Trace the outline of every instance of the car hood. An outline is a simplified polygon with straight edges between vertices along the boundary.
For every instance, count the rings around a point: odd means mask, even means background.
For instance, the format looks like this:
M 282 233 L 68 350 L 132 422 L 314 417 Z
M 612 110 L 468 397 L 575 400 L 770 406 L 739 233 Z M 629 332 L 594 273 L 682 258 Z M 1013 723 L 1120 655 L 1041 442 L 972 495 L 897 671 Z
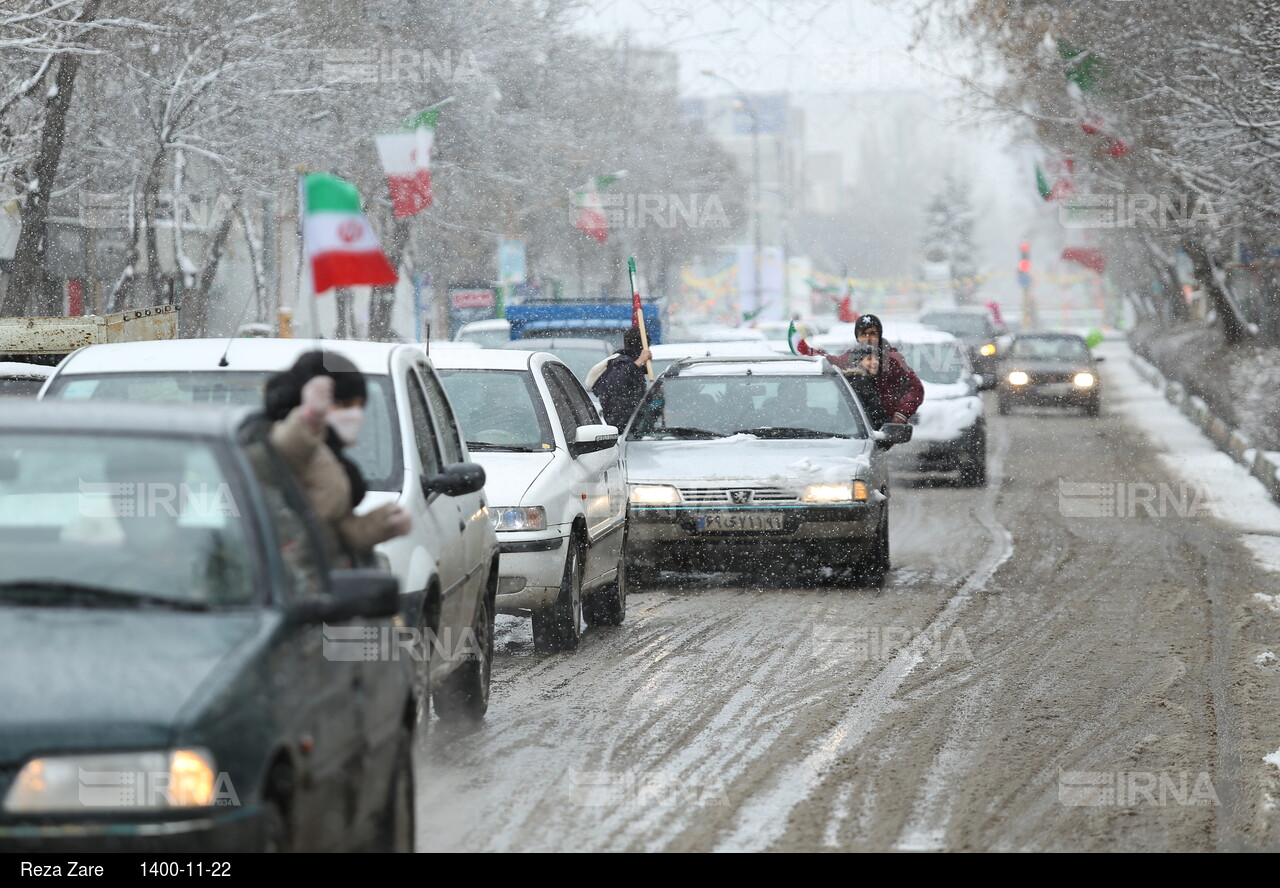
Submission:
M 472 459 L 484 468 L 486 476 L 485 487 L 486 499 L 490 505 L 503 506 L 523 505 L 522 499 L 554 459 L 555 450 L 527 453 L 516 453 L 495 451 L 472 453 Z
M 628 484 L 665 483 L 703 487 L 727 484 L 778 486 L 790 487 L 812 483 L 847 480 L 857 474 L 867 475 L 875 443 L 869 440 L 828 439 L 772 440 L 736 435 L 728 438 L 708 440 L 642 440 L 626 442 L 625 457 Z
M 259 612 L 219 613 L 129 609 L 5 607 L 0 622 L 0 692 L 4 713 L 0 721 L 0 767 L 19 763 L 34 754 L 63 750 L 115 748 L 163 748 L 169 743 L 184 706 L 235 652 L 260 633 L 264 616 Z

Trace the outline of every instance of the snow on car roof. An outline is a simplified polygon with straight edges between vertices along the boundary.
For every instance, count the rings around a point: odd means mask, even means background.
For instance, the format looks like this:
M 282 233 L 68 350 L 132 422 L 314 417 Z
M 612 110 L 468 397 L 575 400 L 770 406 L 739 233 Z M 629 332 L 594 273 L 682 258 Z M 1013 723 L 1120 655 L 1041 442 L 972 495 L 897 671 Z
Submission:
M 531 358 L 537 354 L 545 354 L 553 360 L 560 362 L 554 355 L 533 350 L 487 349 L 460 349 L 432 357 L 433 363 L 437 369 L 459 369 L 528 370 Z
M 172 372 L 204 370 L 234 372 L 241 371 L 277 371 L 288 368 L 305 352 L 317 349 L 332 351 L 349 359 L 364 374 L 387 374 L 389 365 L 389 356 L 394 349 L 412 347 L 404 344 L 346 340 L 281 339 L 258 338 L 220 338 L 216 339 L 184 339 L 92 345 L 71 354 L 60 366 L 59 375 L 72 375 L 129 372 Z M 219 366 L 225 353 L 228 366 Z
M 510 328 L 510 322 L 505 319 L 485 319 L 464 324 L 459 330 L 459 334 L 472 331 L 507 330 Z
M 46 378 L 54 373 L 55 368 L 51 366 L 20 362 L 0 361 L 0 378 L 17 379 L 29 379 Z
M 759 340 L 732 340 L 723 342 L 705 341 L 683 342 L 656 344 L 649 347 L 654 360 L 675 359 L 694 356 L 747 355 L 764 355 L 773 353 L 768 342 Z
M 752 375 L 822 375 L 825 371 L 825 360 L 819 357 L 800 357 L 790 358 L 779 356 L 777 358 L 752 360 L 747 358 L 737 360 L 695 359 L 679 365 L 679 376 L 721 376 Z

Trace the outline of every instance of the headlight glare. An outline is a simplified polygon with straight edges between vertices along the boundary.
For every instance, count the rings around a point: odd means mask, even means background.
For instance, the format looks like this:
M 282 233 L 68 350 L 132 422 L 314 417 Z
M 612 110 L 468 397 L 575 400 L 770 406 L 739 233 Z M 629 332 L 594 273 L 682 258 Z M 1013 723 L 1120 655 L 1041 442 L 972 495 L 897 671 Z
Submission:
M 989 343 L 984 345 L 979 349 L 979 353 L 983 356 L 991 356 L 995 354 L 997 349 L 994 344 Z
M 213 756 L 205 749 L 189 748 L 165 751 L 54 756 L 30 760 L 19 772 L 4 800 L 4 811 L 11 813 L 91 812 L 95 810 L 148 810 L 212 805 L 219 786 Z
M 1016 370 L 1010 372 L 1007 377 L 1008 382 L 1012 385 L 1017 386 L 1029 384 L 1029 376 L 1026 372 Z
M 632 487 L 630 493 L 630 503 L 638 505 L 677 505 L 681 502 L 679 493 L 674 487 L 667 485 L 638 485 Z
M 1086 372 L 1076 373 L 1073 379 L 1073 384 L 1078 387 L 1083 388 L 1088 388 L 1094 386 L 1095 379 L 1092 373 Z
M 803 502 L 818 503 L 851 502 L 854 497 L 853 485 L 846 483 L 844 484 L 811 484 L 806 487 L 801 498 Z
M 516 506 L 512 507 L 489 507 L 489 514 L 495 531 L 534 531 L 546 529 L 546 519 L 545 510 L 542 506 L 523 507 Z

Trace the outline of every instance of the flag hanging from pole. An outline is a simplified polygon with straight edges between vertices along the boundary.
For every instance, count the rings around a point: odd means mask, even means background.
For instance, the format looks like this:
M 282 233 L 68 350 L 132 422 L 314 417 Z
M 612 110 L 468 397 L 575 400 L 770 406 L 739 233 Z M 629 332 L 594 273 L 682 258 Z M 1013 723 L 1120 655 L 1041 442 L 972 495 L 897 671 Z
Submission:
M 797 355 L 810 356 L 817 354 L 807 343 L 799 333 L 793 320 L 790 324 L 788 332 L 788 343 L 792 353 Z
M 604 211 L 604 202 L 600 193 L 610 186 L 616 180 L 615 176 L 606 175 L 591 178 L 577 195 L 577 203 L 579 211 L 576 223 L 577 228 L 600 243 L 606 243 L 608 238 L 608 219 Z
M 433 201 L 430 157 L 433 146 L 438 111 L 431 110 L 406 120 L 402 132 L 376 136 L 376 146 L 388 183 L 395 219 L 411 216 L 431 206 Z
M 377 238 L 361 210 L 359 191 L 350 183 L 329 174 L 308 174 L 301 177 L 300 194 L 304 250 L 309 262 L 316 296 L 334 287 L 394 285 L 399 278 L 383 251 Z

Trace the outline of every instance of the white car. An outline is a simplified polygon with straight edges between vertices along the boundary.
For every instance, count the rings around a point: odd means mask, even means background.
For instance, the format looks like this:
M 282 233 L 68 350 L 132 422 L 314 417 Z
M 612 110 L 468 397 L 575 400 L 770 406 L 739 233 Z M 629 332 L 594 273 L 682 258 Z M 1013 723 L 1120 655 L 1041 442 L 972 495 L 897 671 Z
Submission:
M 48 377 L 53 374 L 55 367 L 31 363 L 8 361 L 0 361 L 0 396 L 33 396 L 37 394 Z
M 578 646 L 583 625 L 618 625 L 625 617 L 627 582 L 623 556 L 626 504 L 617 428 L 606 424 L 569 367 L 549 353 L 487 349 L 474 352 L 456 351 L 440 357 L 436 365 L 475 459 L 486 468 L 486 490 L 502 553 L 497 608 L 502 613 L 531 616 L 535 651 L 573 650 Z
M 486 319 L 465 324 L 460 328 L 454 337 L 454 341 L 463 342 L 470 342 L 488 348 L 498 348 L 510 340 L 510 323 L 504 319 Z
M 357 510 L 362 513 L 396 501 L 413 516 L 413 532 L 375 547 L 400 581 L 403 621 L 421 633 L 427 657 L 416 657 L 418 718 L 428 713 L 428 689 L 442 719 L 479 718 L 488 706 L 499 549 L 486 509 L 483 473 L 469 456 L 441 383 L 421 346 L 375 342 L 234 338 L 102 344 L 82 348 L 65 358 L 40 392 L 43 400 L 184 402 L 198 404 L 261 404 L 264 383 L 271 374 L 291 367 L 302 353 L 322 347 L 348 357 L 364 375 L 368 389 L 364 424 L 358 443 L 347 451 L 364 475 L 369 490 Z
M 981 377 L 973 371 L 968 350 L 963 341 L 953 335 L 933 328 L 886 324 L 885 339 L 900 352 L 920 379 L 924 389 L 924 399 L 910 421 L 914 429 L 912 441 L 894 450 L 890 462 L 894 468 L 929 471 L 958 471 L 958 481 L 964 486 L 981 487 L 986 485 L 986 422 L 984 404 L 980 395 Z

